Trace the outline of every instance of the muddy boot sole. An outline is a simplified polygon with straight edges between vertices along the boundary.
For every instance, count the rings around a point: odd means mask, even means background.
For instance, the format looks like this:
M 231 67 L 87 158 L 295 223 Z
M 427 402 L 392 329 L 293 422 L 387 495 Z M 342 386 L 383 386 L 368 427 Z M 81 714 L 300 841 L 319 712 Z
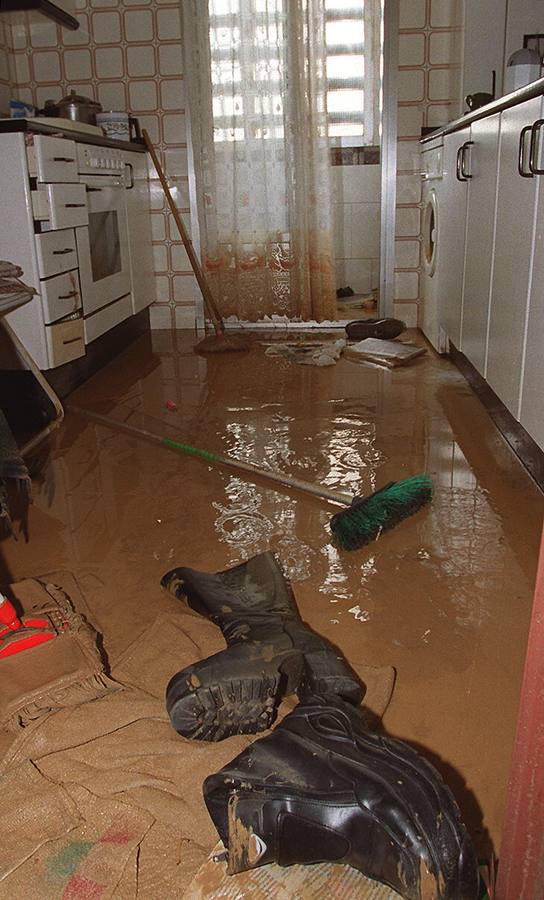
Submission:
M 215 742 L 237 734 L 256 734 L 268 729 L 274 721 L 279 704 L 285 695 L 296 690 L 302 679 L 304 670 L 304 656 L 298 651 L 292 650 L 267 660 L 262 659 L 262 645 L 247 643 L 227 649 L 176 674 L 167 686 L 166 706 L 172 725 L 178 733 L 189 739 Z

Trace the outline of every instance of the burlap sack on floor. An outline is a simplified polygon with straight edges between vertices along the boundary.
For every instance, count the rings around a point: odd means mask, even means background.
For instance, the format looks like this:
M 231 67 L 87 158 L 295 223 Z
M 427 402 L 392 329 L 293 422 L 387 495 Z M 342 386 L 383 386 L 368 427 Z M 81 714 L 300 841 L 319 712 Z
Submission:
M 26 727 L 48 713 L 69 706 L 75 706 L 102 695 L 119 687 L 105 672 L 103 660 L 97 644 L 97 633 L 82 613 L 87 607 L 76 581 L 70 573 L 54 573 L 61 577 L 53 581 L 34 578 L 24 580 L 10 586 L 10 593 L 20 604 L 24 615 L 48 618 L 58 633 L 54 639 L 17 654 L 0 659 L 0 727 L 15 730 Z M 63 586 L 63 582 L 70 587 L 70 596 Z

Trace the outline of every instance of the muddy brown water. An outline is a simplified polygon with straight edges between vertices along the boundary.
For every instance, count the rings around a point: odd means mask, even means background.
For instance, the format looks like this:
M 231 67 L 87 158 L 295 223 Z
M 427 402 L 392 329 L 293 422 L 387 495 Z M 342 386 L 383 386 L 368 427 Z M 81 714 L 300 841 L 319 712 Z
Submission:
M 161 593 L 159 579 L 167 569 L 181 564 L 209 570 L 227 568 L 268 547 L 277 553 L 291 578 L 302 615 L 312 627 L 334 642 L 353 663 L 395 666 L 398 682 L 383 724 L 390 733 L 418 745 L 440 769 L 455 794 L 482 854 L 493 844 L 498 849 L 544 506 L 541 495 L 455 367 L 431 352 L 405 369 L 390 371 L 344 361 L 324 370 L 265 356 L 259 342 L 247 353 L 200 357 L 191 352 L 192 336 L 185 333 L 155 332 L 141 338 L 71 396 L 74 403 L 148 430 L 242 459 L 262 464 L 351 493 L 368 493 L 388 481 L 427 470 L 436 485 L 433 505 L 360 551 L 343 554 L 331 545 L 327 524 L 335 508 L 312 497 L 272 487 L 87 422 L 72 414 L 36 466 L 29 542 L 2 541 L 4 577 L 12 580 L 66 567 L 80 579 L 112 660 L 174 600 Z

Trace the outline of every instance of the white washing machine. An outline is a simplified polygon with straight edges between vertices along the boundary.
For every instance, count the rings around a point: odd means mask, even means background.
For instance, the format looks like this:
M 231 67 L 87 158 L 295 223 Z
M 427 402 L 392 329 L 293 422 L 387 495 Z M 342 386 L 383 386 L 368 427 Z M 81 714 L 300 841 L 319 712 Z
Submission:
M 443 181 L 443 138 L 438 138 L 423 145 L 421 157 L 422 201 L 422 229 L 423 241 L 421 286 L 422 310 L 420 318 L 420 327 L 425 336 L 439 354 L 447 351 L 447 338 L 439 323 L 440 259 L 440 200 Z

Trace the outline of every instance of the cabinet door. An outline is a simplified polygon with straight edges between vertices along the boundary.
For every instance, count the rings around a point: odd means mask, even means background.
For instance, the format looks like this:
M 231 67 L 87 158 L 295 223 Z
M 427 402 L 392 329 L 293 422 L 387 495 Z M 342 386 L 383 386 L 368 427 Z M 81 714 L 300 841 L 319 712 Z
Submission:
M 535 176 L 537 195 L 537 209 L 532 268 L 529 296 L 521 397 L 520 423 L 544 451 L 544 175 Z M 544 143 L 541 136 L 538 168 L 544 168 Z
M 468 197 L 461 348 L 463 352 L 485 378 L 488 321 L 493 255 L 500 117 L 500 113 L 473 123 L 471 129 L 470 168 L 470 183 Z
M 501 116 L 495 247 L 495 252 L 489 322 L 488 352 L 486 376 L 490 385 L 511 413 L 519 420 L 521 375 L 532 251 L 535 207 L 538 179 L 522 177 L 518 170 L 520 139 L 521 131 L 540 117 L 543 98 L 538 97 L 503 112 Z
M 440 189 L 439 206 L 439 224 L 437 270 L 438 278 L 440 325 L 456 347 L 460 348 L 463 275 L 463 267 L 465 239 L 467 192 L 468 181 L 459 181 L 457 166 L 461 149 L 470 139 L 470 129 L 468 128 L 444 137 L 444 174 Z

